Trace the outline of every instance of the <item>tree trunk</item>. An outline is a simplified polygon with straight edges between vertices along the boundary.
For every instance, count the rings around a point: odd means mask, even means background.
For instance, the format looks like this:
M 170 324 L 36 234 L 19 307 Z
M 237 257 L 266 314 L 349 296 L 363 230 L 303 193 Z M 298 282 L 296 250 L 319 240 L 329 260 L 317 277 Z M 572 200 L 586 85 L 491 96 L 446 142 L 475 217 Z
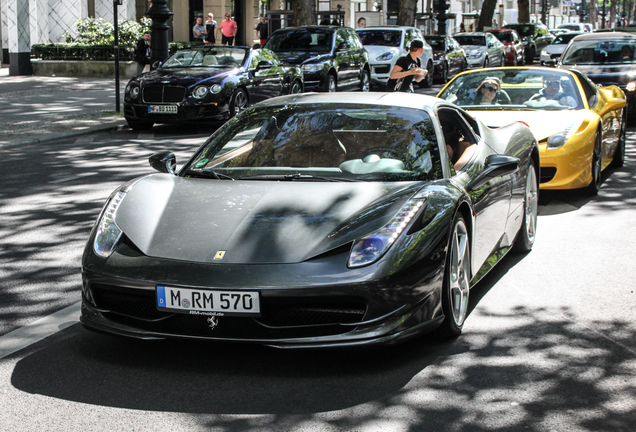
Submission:
M 616 1 L 618 0 L 612 0 L 610 4 L 609 17 L 610 28 L 614 27 L 616 23 Z
M 589 21 L 592 25 L 593 29 L 597 28 L 598 21 L 597 0 L 590 0 L 589 3 L 589 13 L 590 21 Z
M 417 5 L 416 0 L 399 0 L 399 5 L 397 21 L 397 25 L 410 26 L 415 26 L 415 13 Z
M 484 0 L 482 7 L 480 16 L 476 31 L 480 32 L 484 31 L 484 27 L 492 28 L 492 21 L 495 9 L 497 4 L 497 0 Z
M 517 5 L 518 3 L 518 23 L 529 23 L 530 21 L 530 17 L 529 0 L 518 0 Z
M 318 23 L 315 20 L 314 15 L 316 11 L 316 0 L 296 0 L 292 2 L 293 17 L 292 20 L 292 26 L 301 26 L 314 25 Z

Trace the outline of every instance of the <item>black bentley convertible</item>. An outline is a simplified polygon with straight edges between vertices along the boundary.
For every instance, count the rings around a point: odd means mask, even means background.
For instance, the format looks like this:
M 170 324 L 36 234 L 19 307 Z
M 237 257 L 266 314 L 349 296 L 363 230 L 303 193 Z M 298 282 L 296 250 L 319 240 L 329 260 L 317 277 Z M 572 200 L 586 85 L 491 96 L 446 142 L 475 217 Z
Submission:
M 224 120 L 235 115 L 246 108 L 251 104 L 276 96 L 303 92 L 303 71 L 298 67 L 282 64 L 275 53 L 267 49 L 253 49 L 246 47 L 216 46 L 180 50 L 165 61 L 158 69 L 132 78 L 126 87 L 124 98 L 124 115 L 130 127 L 136 130 L 150 129 L 154 123 L 173 123 Z
M 446 337 L 459 335 L 467 317 L 469 290 L 512 248 L 527 252 L 535 240 L 539 169 L 537 142 L 528 128 L 519 122 L 492 130 L 456 106 L 433 97 L 399 93 L 334 93 L 285 96 L 260 103 L 226 123 L 177 171 L 173 153 L 157 153 L 149 161 L 159 172 L 127 182 L 112 193 L 91 233 L 83 257 L 82 324 L 89 329 L 144 339 L 172 337 L 261 343 L 281 347 L 354 346 L 395 342 L 433 330 Z M 470 154 L 462 168 L 456 170 L 450 148 L 458 150 L 457 139 Z

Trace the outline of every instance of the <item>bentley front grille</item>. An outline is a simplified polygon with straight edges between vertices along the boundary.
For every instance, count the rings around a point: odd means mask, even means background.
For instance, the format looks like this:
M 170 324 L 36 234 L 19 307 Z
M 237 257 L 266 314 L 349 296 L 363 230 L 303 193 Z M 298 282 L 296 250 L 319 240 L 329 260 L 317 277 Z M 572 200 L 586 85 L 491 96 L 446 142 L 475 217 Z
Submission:
M 149 86 L 143 88 L 142 94 L 144 103 L 178 103 L 184 100 L 186 93 L 186 88 L 181 86 Z

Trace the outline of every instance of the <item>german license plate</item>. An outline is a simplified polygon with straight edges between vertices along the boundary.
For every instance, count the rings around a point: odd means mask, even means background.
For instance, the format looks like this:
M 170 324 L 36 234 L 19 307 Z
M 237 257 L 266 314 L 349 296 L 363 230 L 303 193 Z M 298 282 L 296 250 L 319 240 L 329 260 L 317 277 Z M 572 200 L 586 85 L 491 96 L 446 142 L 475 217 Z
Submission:
M 178 112 L 178 106 L 176 105 L 148 105 L 148 113 L 169 114 L 177 114 Z
M 195 315 L 209 316 L 240 315 L 260 316 L 260 299 L 258 291 L 235 291 L 213 290 L 204 290 L 157 286 L 156 291 L 157 309 L 162 311 Z

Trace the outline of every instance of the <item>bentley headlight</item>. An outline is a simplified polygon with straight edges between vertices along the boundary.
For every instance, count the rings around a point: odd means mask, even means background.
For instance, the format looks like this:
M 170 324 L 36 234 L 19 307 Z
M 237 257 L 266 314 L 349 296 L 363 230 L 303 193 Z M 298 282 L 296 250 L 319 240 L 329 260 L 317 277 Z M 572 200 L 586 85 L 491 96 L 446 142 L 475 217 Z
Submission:
M 376 58 L 376 61 L 385 61 L 390 60 L 393 58 L 394 54 L 393 52 L 387 52 L 383 54 Z
M 139 95 L 140 91 L 140 87 L 136 86 L 130 88 L 130 94 L 133 99 L 136 99 Z
M 210 87 L 210 91 L 212 94 L 216 94 L 220 93 L 222 89 L 221 85 L 217 84 L 215 84 Z
M 198 86 L 193 90 L 192 94 L 194 98 L 199 99 L 203 99 L 208 93 L 208 87 L 204 86 Z
M 384 254 L 400 235 L 408 226 L 410 222 L 419 211 L 424 204 L 424 200 L 409 200 L 391 221 L 386 225 L 376 232 L 363 237 L 355 241 L 352 247 L 348 262 L 348 268 L 356 268 L 371 264 L 381 258 Z
M 570 138 L 576 130 L 574 122 L 569 124 L 561 131 L 548 137 L 547 142 L 547 149 L 554 149 L 562 147 Z
M 632 81 L 628 83 L 626 87 L 626 90 L 631 92 L 636 90 L 636 82 Z
M 94 245 L 94 250 L 97 255 L 106 258 L 111 255 L 122 233 L 122 231 L 115 222 L 115 215 L 118 208 L 126 193 L 120 191 L 115 194 L 108 204 L 101 217 L 95 238 Z
M 323 67 L 322 64 L 306 64 L 302 65 L 302 67 L 305 72 L 316 72 L 320 71 Z

